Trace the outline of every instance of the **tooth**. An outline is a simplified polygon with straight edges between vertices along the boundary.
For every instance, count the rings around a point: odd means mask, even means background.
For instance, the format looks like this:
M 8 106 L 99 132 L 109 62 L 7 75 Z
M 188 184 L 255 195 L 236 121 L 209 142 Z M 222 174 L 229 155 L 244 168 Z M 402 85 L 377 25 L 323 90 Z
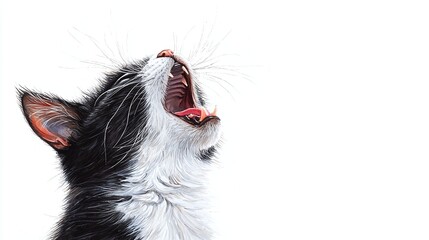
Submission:
M 213 110 L 210 115 L 212 116 L 216 116 L 217 110 L 217 106 L 216 104 Z
M 188 87 L 188 85 L 186 81 L 186 79 L 182 79 L 182 83 L 187 87 Z
M 171 73 L 171 71 L 168 76 L 172 78 L 174 77 Z
M 200 122 L 204 120 L 207 116 L 205 109 L 200 109 L 201 111 L 201 115 L 199 120 Z
M 182 66 L 183 71 L 188 75 L 189 75 L 189 73 L 185 66 Z

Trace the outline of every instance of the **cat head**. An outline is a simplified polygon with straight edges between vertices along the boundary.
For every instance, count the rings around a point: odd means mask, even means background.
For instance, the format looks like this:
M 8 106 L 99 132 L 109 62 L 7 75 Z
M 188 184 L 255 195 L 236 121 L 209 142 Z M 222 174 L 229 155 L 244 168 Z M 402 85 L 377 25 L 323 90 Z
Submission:
M 216 109 L 208 111 L 205 104 L 205 98 L 191 67 L 182 59 L 170 50 L 163 50 L 158 54 L 134 63 L 126 65 L 114 72 L 107 74 L 102 84 L 94 91 L 85 95 L 82 101 L 67 101 L 56 96 L 20 89 L 19 93 L 23 112 L 29 124 L 35 133 L 58 152 L 67 180 L 72 184 L 88 184 L 95 181 L 120 181 L 135 165 L 134 161 L 137 155 L 143 159 L 149 154 L 157 154 L 161 156 L 167 152 L 176 154 L 179 159 L 182 153 L 194 155 L 204 161 L 211 157 L 220 137 L 220 120 L 216 113 Z

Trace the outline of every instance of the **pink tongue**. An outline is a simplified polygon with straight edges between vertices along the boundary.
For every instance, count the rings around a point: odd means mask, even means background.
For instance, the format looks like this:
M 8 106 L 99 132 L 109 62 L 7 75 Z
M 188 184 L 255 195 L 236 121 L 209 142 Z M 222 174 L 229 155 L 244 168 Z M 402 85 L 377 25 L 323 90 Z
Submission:
M 196 116 L 201 116 L 201 111 L 203 110 L 196 108 L 189 108 L 179 112 L 175 112 L 174 114 L 181 117 L 184 116 L 191 114 L 198 115 Z

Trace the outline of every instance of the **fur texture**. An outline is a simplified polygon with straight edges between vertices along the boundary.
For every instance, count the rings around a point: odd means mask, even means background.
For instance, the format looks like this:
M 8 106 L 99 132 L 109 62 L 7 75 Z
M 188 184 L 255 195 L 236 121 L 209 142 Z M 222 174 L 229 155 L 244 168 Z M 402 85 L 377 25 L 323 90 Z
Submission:
M 69 192 L 67 196 L 65 212 L 53 235 L 53 239 L 210 239 L 211 231 L 208 225 L 204 187 L 205 177 L 220 137 L 220 119 L 214 119 L 201 126 L 194 126 L 166 111 L 164 102 L 170 71 L 177 58 L 153 56 L 126 66 L 106 76 L 105 80 L 99 89 L 87 95 L 82 102 L 67 102 L 57 97 L 24 90 L 20 90 L 23 112 L 34 131 L 58 152 L 65 177 L 69 185 Z M 204 107 L 204 97 L 195 78 L 191 80 L 196 107 Z M 192 77 L 192 69 L 187 66 Z

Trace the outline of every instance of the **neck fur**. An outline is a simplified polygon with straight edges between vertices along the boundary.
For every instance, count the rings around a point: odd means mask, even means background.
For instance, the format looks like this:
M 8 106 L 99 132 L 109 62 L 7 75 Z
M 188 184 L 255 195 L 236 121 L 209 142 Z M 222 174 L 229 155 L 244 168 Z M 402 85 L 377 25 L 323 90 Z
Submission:
M 210 239 L 211 232 L 208 228 L 207 211 L 207 201 L 204 200 L 205 188 L 203 184 L 208 168 L 207 164 L 190 151 L 185 150 L 177 151 L 178 147 L 166 148 L 157 151 L 146 145 L 138 159 L 136 169 L 128 180 L 123 190 L 117 193 L 119 195 L 127 195 L 132 197 L 129 201 L 122 202 L 117 205 L 116 210 L 124 214 L 124 220 L 131 220 L 133 230 L 139 232 L 139 236 L 143 239 Z M 159 146 L 155 149 L 160 149 Z

